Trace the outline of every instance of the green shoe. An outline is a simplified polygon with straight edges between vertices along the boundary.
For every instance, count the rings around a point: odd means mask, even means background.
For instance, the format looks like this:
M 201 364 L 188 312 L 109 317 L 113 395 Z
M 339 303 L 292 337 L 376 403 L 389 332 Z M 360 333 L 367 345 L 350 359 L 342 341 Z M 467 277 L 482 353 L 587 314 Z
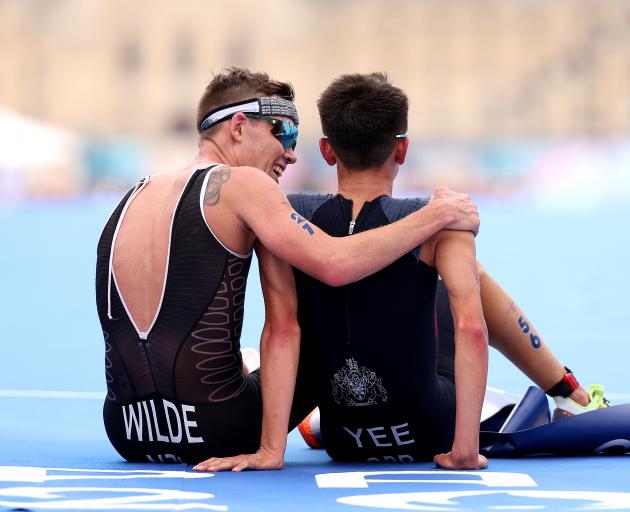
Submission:
M 583 406 L 569 398 L 559 397 L 553 397 L 556 407 L 553 414 L 553 421 L 586 412 L 609 406 L 609 402 L 604 395 L 604 387 L 600 385 L 594 384 L 589 387 L 587 391 L 590 401 L 587 405 Z

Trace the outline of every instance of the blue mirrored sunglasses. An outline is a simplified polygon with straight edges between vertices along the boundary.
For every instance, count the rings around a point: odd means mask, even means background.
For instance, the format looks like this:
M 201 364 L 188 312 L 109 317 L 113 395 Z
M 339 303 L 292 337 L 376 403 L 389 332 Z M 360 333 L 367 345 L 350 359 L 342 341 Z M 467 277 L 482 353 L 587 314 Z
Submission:
M 271 132 L 274 137 L 280 141 L 284 149 L 286 150 L 290 149 L 295 150 L 297 144 L 298 132 L 298 127 L 290 120 L 280 120 L 272 117 L 256 114 L 246 113 L 245 115 L 250 118 L 263 120 L 271 124 L 272 126 Z

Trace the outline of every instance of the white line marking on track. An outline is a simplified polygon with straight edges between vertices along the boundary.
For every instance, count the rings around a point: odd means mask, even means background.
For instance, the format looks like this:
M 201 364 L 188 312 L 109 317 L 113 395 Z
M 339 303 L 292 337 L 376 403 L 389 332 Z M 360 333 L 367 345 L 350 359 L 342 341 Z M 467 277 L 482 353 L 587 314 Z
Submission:
M 0 397 L 19 398 L 47 398 L 70 399 L 97 399 L 101 400 L 105 398 L 106 392 L 104 391 L 93 392 L 85 391 L 60 391 L 38 390 L 4 390 L 0 389 Z

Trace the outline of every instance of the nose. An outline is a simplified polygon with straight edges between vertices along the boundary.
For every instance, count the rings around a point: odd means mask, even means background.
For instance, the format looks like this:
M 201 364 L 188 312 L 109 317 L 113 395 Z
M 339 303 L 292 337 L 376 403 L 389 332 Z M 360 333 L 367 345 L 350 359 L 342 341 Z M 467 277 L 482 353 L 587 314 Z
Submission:
M 284 157 L 287 161 L 288 164 L 295 164 L 297 161 L 297 156 L 294 150 L 290 148 L 286 150 L 285 149 Z

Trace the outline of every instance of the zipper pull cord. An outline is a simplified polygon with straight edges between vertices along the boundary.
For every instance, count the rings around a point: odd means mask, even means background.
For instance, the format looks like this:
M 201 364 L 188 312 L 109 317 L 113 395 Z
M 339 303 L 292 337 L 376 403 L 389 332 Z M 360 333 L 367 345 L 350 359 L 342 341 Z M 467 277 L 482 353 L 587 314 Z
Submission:
M 346 329 L 347 345 L 351 345 L 351 334 L 350 319 L 349 296 L 349 290 L 346 284 L 345 296 L 346 308 Z M 353 233 L 356 222 L 356 220 L 351 220 L 349 224 L 348 235 L 352 235 Z

